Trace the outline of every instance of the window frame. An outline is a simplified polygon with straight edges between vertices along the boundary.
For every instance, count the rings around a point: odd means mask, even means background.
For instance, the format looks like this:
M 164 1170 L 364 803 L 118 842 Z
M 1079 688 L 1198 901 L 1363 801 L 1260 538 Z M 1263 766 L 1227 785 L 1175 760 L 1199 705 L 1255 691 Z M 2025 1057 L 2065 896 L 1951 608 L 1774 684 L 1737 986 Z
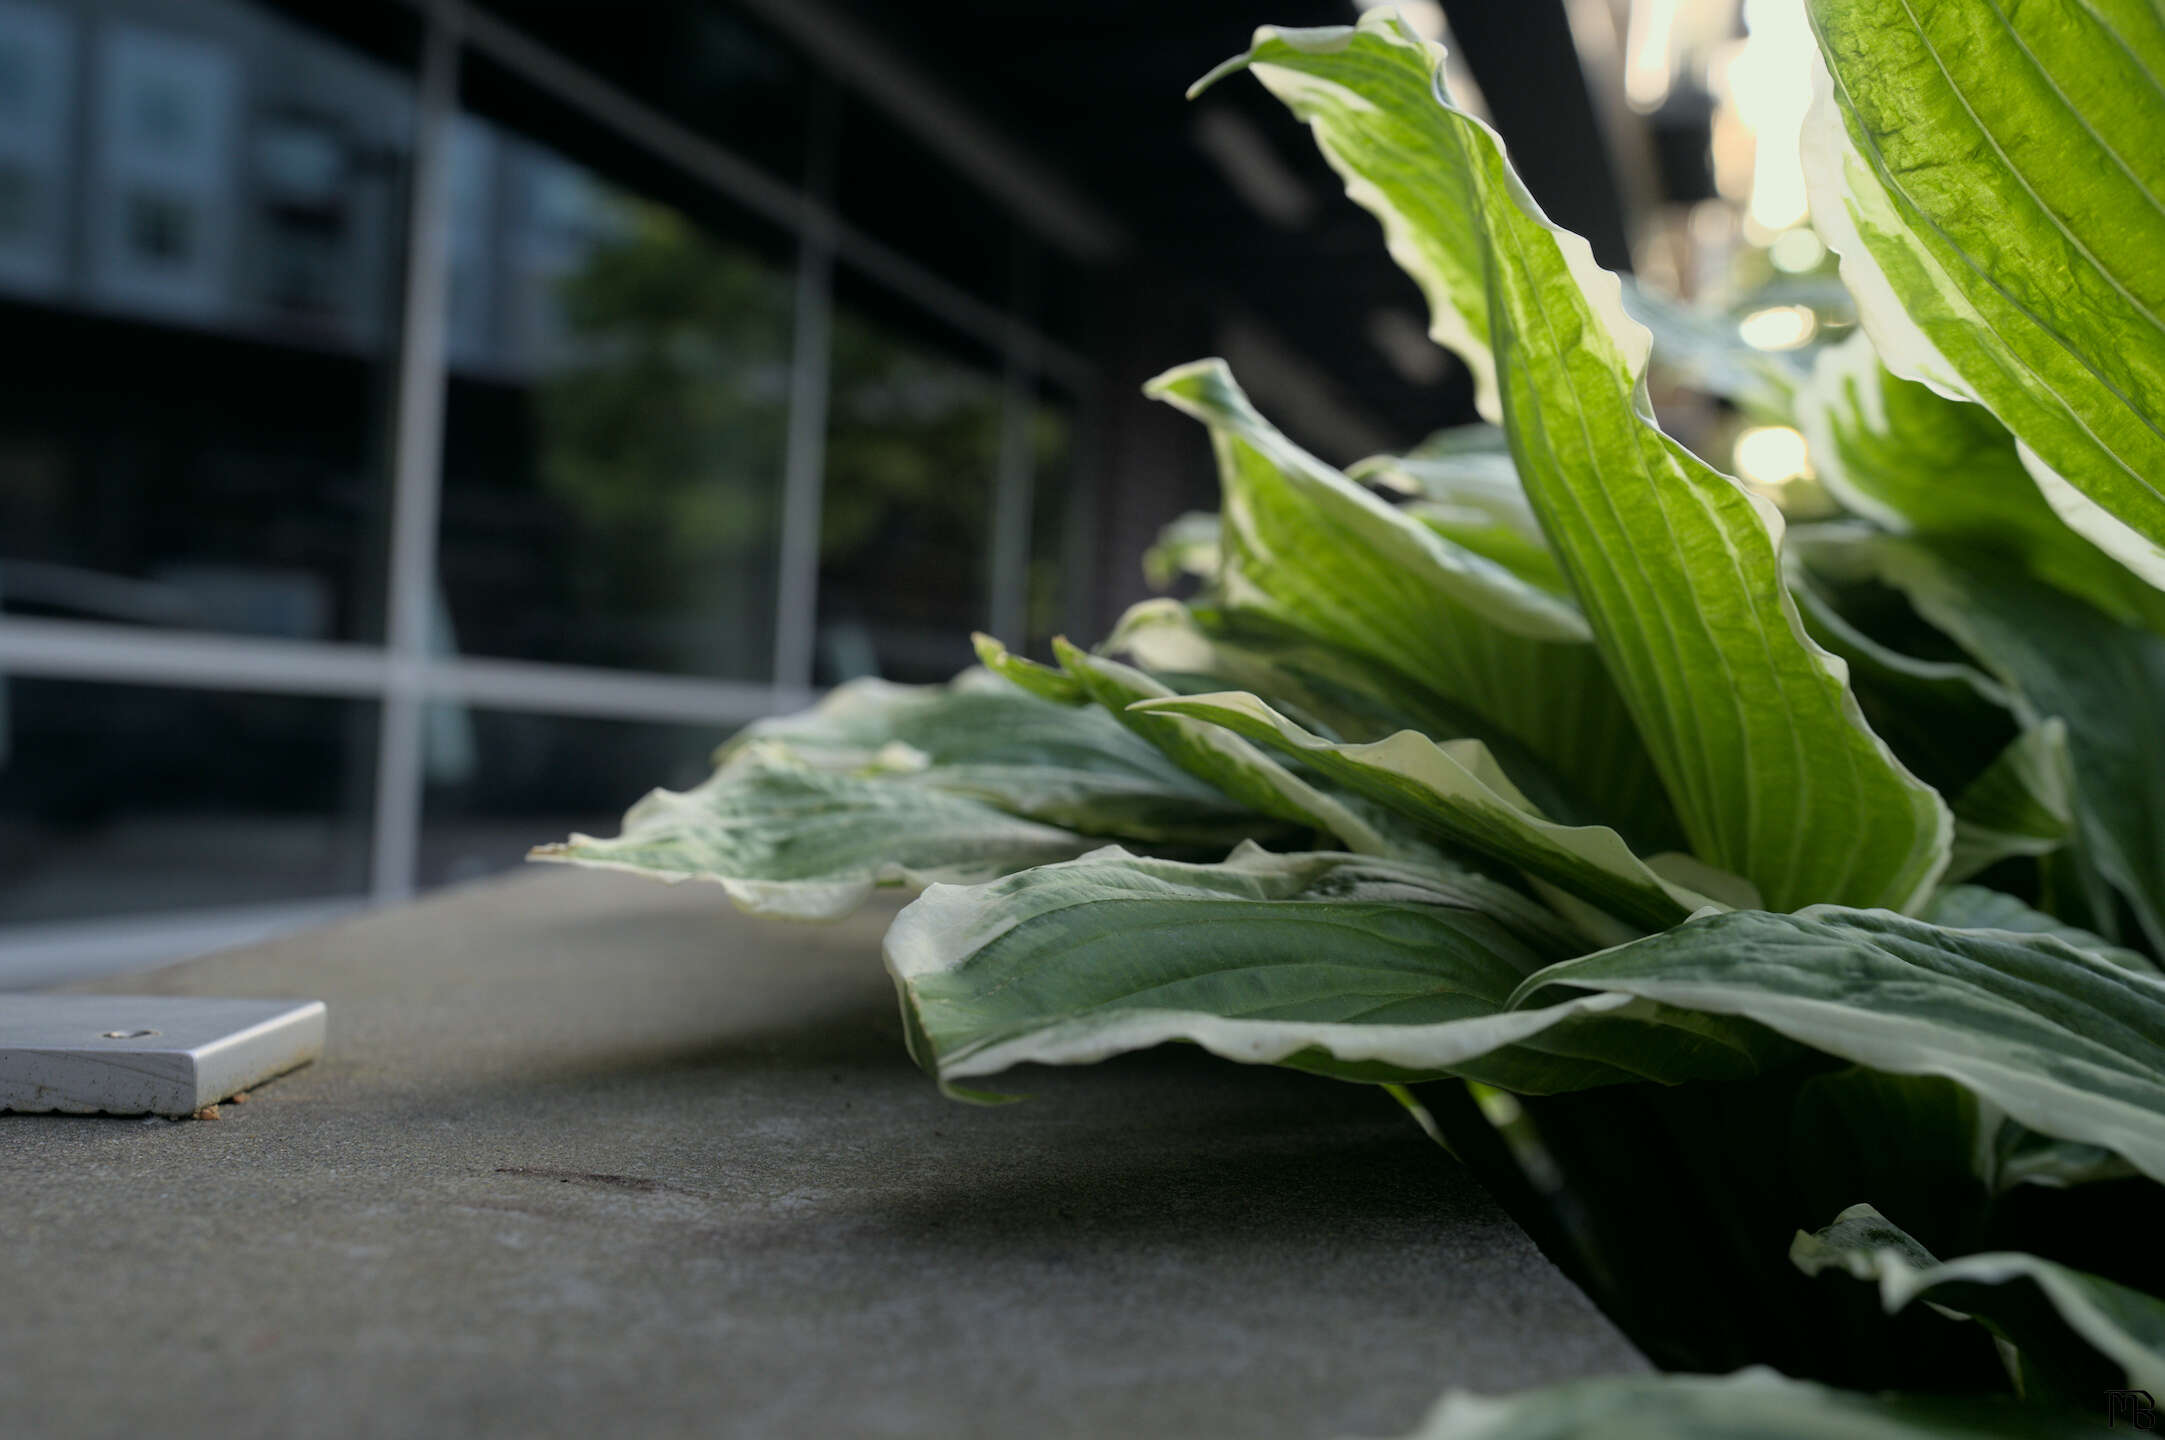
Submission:
M 714 138 L 681 125 L 467 0 L 377 0 L 419 13 L 422 24 L 411 176 L 400 221 L 406 264 L 394 356 L 385 640 L 381 645 L 281 640 L 0 614 L 0 684 L 10 675 L 375 700 L 381 705 L 367 894 L 304 902 L 0 927 L 0 990 L 199 953 L 313 923 L 361 905 L 399 903 L 416 893 L 424 796 L 423 727 L 427 706 L 446 702 L 569 717 L 708 724 L 722 730 L 814 702 L 813 664 L 835 274 L 841 266 L 993 351 L 1002 365 L 1002 433 L 985 572 L 993 578 L 984 627 L 1012 645 L 1025 644 L 1033 487 L 1027 428 L 1042 385 L 1053 384 L 1075 399 L 1079 416 L 1092 412 L 1097 375 L 1089 360 L 1033 327 L 1023 284 L 1003 307 L 973 296 L 841 219 L 832 200 L 838 87 L 864 81 L 811 55 L 827 98 L 815 106 L 808 172 L 792 185 L 769 176 Z M 783 228 L 793 240 L 794 313 L 771 684 L 431 653 L 444 418 L 449 377 L 450 155 L 463 62 L 478 55 L 591 123 L 605 127 L 697 185 Z M 1071 584 L 1069 609 L 1086 598 Z

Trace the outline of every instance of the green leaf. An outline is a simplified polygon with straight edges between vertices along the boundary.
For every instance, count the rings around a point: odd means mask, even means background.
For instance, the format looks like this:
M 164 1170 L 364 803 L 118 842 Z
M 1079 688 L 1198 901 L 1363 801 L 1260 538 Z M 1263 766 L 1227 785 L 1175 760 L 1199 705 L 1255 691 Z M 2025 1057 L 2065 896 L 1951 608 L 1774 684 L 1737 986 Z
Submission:
M 2165 595 L 2128 572 L 2065 523 L 2052 509 L 2023 465 L 2012 437 L 1984 406 L 1948 399 L 1927 386 L 1890 375 L 1862 331 L 1819 352 L 1811 381 L 1798 398 L 1797 423 L 1807 437 L 1817 477 L 1844 506 L 1892 531 L 1946 539 L 2012 560 L 2039 579 L 2080 597 L 2120 619 L 2165 629 Z
M 1912 771 L 1944 794 L 1959 793 L 1980 776 L 2019 733 L 2008 693 L 1974 667 L 1957 662 L 1918 659 L 1880 642 L 1850 622 L 1801 569 L 1792 565 L 1791 592 L 1812 639 L 1848 664 L 1851 687 L 1867 720 Z
M 810 711 L 754 723 L 722 750 L 725 764 L 750 747 L 784 750 L 793 760 L 816 768 L 883 778 L 908 787 L 965 796 L 1020 816 L 1083 833 L 1157 844 L 1225 847 L 1270 828 L 1270 822 L 1182 771 L 1118 721 L 1097 708 L 1055 703 L 982 672 L 969 672 L 949 686 L 909 686 L 864 679 L 841 686 Z
M 1834 1269 L 1861 1280 L 1876 1281 L 1895 1267 L 1915 1273 L 1939 1264 L 1926 1248 L 1868 1204 L 1856 1204 L 1842 1211 L 1833 1223 L 1812 1234 L 1799 1230 L 1791 1246 L 1790 1261 L 1812 1277 Z
M 2063 847 L 2073 834 L 2073 777 L 2064 722 L 2054 717 L 2021 732 L 1989 767 L 1953 801 L 1956 829 L 1946 880 L 1966 878 L 2005 858 L 2042 856 Z
M 1945 862 L 1952 824 L 1938 795 L 1907 772 L 1863 721 L 1841 663 L 1808 640 L 1783 582 L 1778 512 L 1659 432 L 1643 390 L 1650 337 L 1621 307 L 1617 277 L 1598 269 L 1584 240 L 1549 224 L 1506 163 L 1494 133 L 1437 97 L 1438 54 L 1379 10 L 1354 30 L 1261 32 L 1242 60 L 1311 124 L 1330 161 L 1433 248 L 1464 248 L 1433 299 L 1458 311 L 1493 354 L 1503 418 L 1528 496 L 1572 583 L 1598 647 L 1664 782 L 1695 855 L 1752 881 L 1777 909 L 1817 900 L 1906 908 L 1924 900 Z
M 1956 930 L 1994 930 L 2020 934 L 2050 935 L 2120 966 L 2154 974 L 2159 972 L 2156 965 L 2140 953 L 2115 945 L 2090 931 L 2068 924 L 2009 895 L 1980 886 L 1958 884 L 1939 891 L 1915 917 L 1928 923 Z
M 1450 542 L 1502 564 L 1529 584 L 1559 595 L 1570 594 L 1570 581 L 1538 532 L 1530 538 L 1505 506 L 1489 503 L 1481 497 L 1468 496 L 1450 501 L 1416 500 L 1403 506 L 1405 512 Z
M 1196 576 L 1208 581 L 1216 576 L 1220 561 L 1220 517 L 1210 512 L 1185 512 L 1162 528 L 1155 544 L 1145 552 L 1142 562 L 1146 579 L 1153 589 L 1168 590 L 1184 576 Z
M 989 671 L 1035 697 L 1060 705 L 1075 706 L 1089 703 L 1090 696 L 1075 679 L 1060 670 L 1011 653 L 995 638 L 981 632 L 972 632 L 972 643 L 980 663 Z
M 1144 391 L 1207 424 L 1219 454 L 1224 506 L 1221 516 L 1222 584 L 1230 600 L 1276 612 L 1387 660 L 1436 658 L 1454 670 L 1453 637 L 1421 622 L 1421 613 L 1443 606 L 1528 640 L 1585 642 L 1586 625 L 1571 603 L 1521 581 L 1506 568 L 1452 546 L 1286 438 L 1258 414 L 1221 360 L 1203 360 L 1169 370 L 1147 383 Z
M 1488 727 L 1423 690 L 1403 684 L 1393 671 L 1351 651 L 1325 645 L 1283 626 L 1186 606 L 1172 600 L 1151 600 L 1131 607 L 1102 648 L 1110 653 L 1127 655 L 1148 672 L 1180 678 L 1182 693 L 1238 690 L 1254 694 L 1306 727 L 1333 738 L 1357 742 L 1375 740 L 1409 729 L 1428 735 L 1471 736 Z M 1545 814 L 1569 823 L 1589 823 L 1592 817 L 1584 800 L 1565 787 L 1521 744 L 1505 734 L 1482 735 L 1505 772 Z M 1650 827 L 1647 815 L 1636 813 L 1631 828 L 1633 835 L 1669 838 L 1658 811 Z
M 1444 477 L 1446 488 L 1453 488 L 1460 478 L 1482 477 L 1483 485 L 1509 484 L 1516 488 L 1516 471 L 1510 457 L 1509 441 L 1501 427 L 1482 421 L 1439 428 L 1402 455 L 1381 454 L 1356 463 L 1347 471 L 1350 477 L 1391 488 L 1409 496 L 1427 493 L 1431 477 Z
M 619 837 L 599 838 L 576 834 L 562 844 L 536 847 L 532 859 L 644 874 L 667 881 L 699 880 L 720 883 L 739 907 L 753 913 L 795 919 L 835 919 L 855 909 L 877 886 L 945 881 L 968 883 L 1074 856 L 1098 843 L 1083 836 L 1016 817 L 970 797 L 806 767 L 767 750 L 753 749 L 688 793 L 654 790 L 627 811 Z
M 1453 741 L 1440 745 L 1411 730 L 1362 746 L 1334 743 L 1312 735 L 1249 694 L 1225 693 L 1148 701 L 1137 708 L 1144 713 L 1190 716 L 1291 754 L 1320 773 L 1411 820 L 1436 837 L 1507 862 L 1645 931 L 1678 923 L 1707 902 L 1706 897 L 1665 881 L 1640 860 L 1616 832 L 1604 827 L 1569 827 L 1552 823 L 1535 811 L 1477 741 Z
M 1476 425 L 1443 430 L 1402 456 L 1378 455 L 1358 463 L 1346 472 L 1349 479 L 1381 486 L 1411 497 L 1401 509 L 1458 547 L 1493 560 L 1530 585 L 1560 596 L 1570 595 L 1569 582 L 1549 546 L 1519 480 L 1502 431 L 1494 426 Z
M 1875 547 L 1883 579 L 1903 591 L 1918 611 L 2006 684 L 2025 724 L 2035 727 L 2056 718 L 2066 726 L 2066 752 L 2072 767 L 2074 825 L 2081 855 L 2129 902 L 2154 948 L 2165 954 L 2165 751 L 2158 743 L 2158 717 L 2165 714 L 2165 638 L 2121 624 L 2052 588 L 1999 572 L 1980 572 L 1920 543 L 1887 541 Z
M 1478 220 L 1458 200 L 1468 176 L 1465 159 L 1452 142 L 1451 121 L 1434 100 L 1442 88 L 1439 46 L 1435 65 L 1421 68 L 1385 64 L 1366 67 L 1365 84 L 1354 85 L 1303 61 L 1310 52 L 1332 56 L 1342 51 L 1347 31 L 1334 27 L 1301 30 L 1263 27 L 1248 53 L 1225 62 L 1190 88 L 1190 100 L 1227 75 L 1248 68 L 1314 132 L 1323 156 L 1343 180 L 1348 196 L 1379 219 L 1391 257 L 1417 283 L 1430 307 L 1430 337 L 1462 358 L 1474 378 L 1476 410 L 1493 424 L 1501 419 Z M 1395 18 L 1378 12 L 1372 20 L 1386 23 Z
M 1452 735 L 1475 724 L 1471 717 L 1399 681 L 1395 673 L 1355 652 L 1325 644 L 1287 626 L 1259 622 L 1252 614 L 1236 618 L 1169 599 L 1152 599 L 1131 606 L 1100 648 L 1104 653 L 1126 656 L 1148 673 L 1219 681 L 1213 688 L 1236 688 L 1254 692 L 1343 738 L 1377 738 L 1405 727 Z
M 1458 1073 L 1531 1094 L 1651 1077 L 1674 1081 L 1753 1073 L 1779 1052 L 1762 1030 L 1593 996 L 1538 1010 L 1504 1014 L 1501 1003 L 1519 979 L 1579 947 L 1556 917 L 1514 890 L 1466 871 L 1342 854 L 1273 854 L 1245 845 L 1219 866 L 1143 859 L 1113 848 L 976 887 L 932 887 L 902 913 L 887 937 L 887 960 L 902 996 L 914 1056 L 947 1087 L 1021 1063 L 1082 1064 L 1179 1039 L 1245 1063 L 1282 1063 L 1347 1079 L 1400 1083 Z
M 1899 1074 L 1945 1076 L 1965 1086 L 2034 1131 L 2113 1149 L 2151 1177 L 2165 1180 L 2165 983 L 2051 936 L 1948 929 L 1888 913 L 1817 905 L 1794 915 L 1742 912 L 1699 917 L 1671 931 L 1551 968 L 1523 984 L 1513 1004 L 1552 1003 L 1564 989 L 1592 990 L 1753 1020 L 1794 1040 L 1855 1063 Z
M 2108 1362 L 2129 1387 L 2165 1392 L 2165 1303 L 2106 1279 L 2022 1253 L 1986 1253 L 1940 1262 L 1869 1204 L 1853 1205 L 1816 1234 L 1797 1233 L 1790 1258 L 1809 1275 L 1834 1269 L 1879 1286 L 1883 1306 L 1892 1314 L 1919 1299 L 1959 1318 L 1976 1318 L 2049 1370 L 2065 1350 L 2068 1332 Z M 2095 1399 L 2069 1383 L 2064 1388 L 2088 1402 Z
M 1220 601 L 1229 612 L 1253 614 L 1357 654 L 1392 671 L 1395 691 L 1429 692 L 1473 717 L 1482 739 L 1499 733 L 1519 741 L 1594 813 L 1617 824 L 1640 822 L 1651 834 L 1666 829 L 1666 807 L 1645 753 L 1573 603 L 1450 541 L 1290 443 L 1257 414 L 1220 361 L 1205 361 L 1172 370 L 1152 381 L 1146 390 L 1210 426 L 1224 492 Z
M 2041 1136 L 2010 1121 L 2002 1126 L 1995 1166 L 1995 1189 L 2002 1194 L 2025 1184 L 2060 1189 L 2134 1177 L 2139 1173 L 2120 1156 L 2100 1146 L 2085 1145 Z
M 1332 836 L 1356 852 L 1373 855 L 1394 853 L 1395 847 L 1347 805 L 1317 789 L 1245 741 L 1214 726 L 1174 716 L 1142 713 L 1136 703 L 1170 697 L 1175 693 L 1134 668 L 1084 652 L 1057 638 L 1054 649 L 1066 672 L 1087 695 L 1182 768 L 1250 810 Z
M 1815 224 L 1836 252 L 1866 329 L 1893 372 L 1986 405 L 2014 435 L 2045 498 L 2069 525 L 2154 585 L 2165 578 L 2165 275 L 2155 263 L 2165 237 L 2165 16 L 2142 0 L 2102 0 L 2098 3 L 1919 5 L 1909 0 L 1813 0 L 1809 7 L 1830 79 L 1807 125 L 1805 163 Z
M 1463 735 L 1484 728 L 1479 718 L 1405 678 L 1389 666 L 1252 611 L 1229 612 L 1210 605 L 1153 598 L 1131 606 L 1099 648 L 1102 653 L 1124 656 L 1149 673 L 1180 679 L 1180 693 L 1237 688 L 1262 695 L 1323 731 L 1345 739 L 1371 739 L 1409 728 L 1432 734 Z M 1515 766 L 1540 768 L 1525 747 L 1505 738 Z
M 1751 1368 L 1725 1377 L 1681 1376 L 1600 1378 L 1496 1399 L 1454 1390 L 1406 1440 L 1596 1440 L 1607 1436 L 1658 1437 L 1668 1440 L 1955 1440 L 1959 1437 L 2064 1437 L 2070 1433 L 2067 1418 L 1976 1400 L 1934 1397 L 1870 1396 L 1786 1378 L 1767 1368 Z
M 1805 380 L 1794 356 L 1760 350 L 1742 341 L 1736 317 L 1671 300 L 1624 277 L 1620 300 L 1633 319 L 1646 327 L 1653 337 L 1655 363 L 1673 373 L 1676 379 L 1689 388 L 1730 400 L 1745 412 L 1770 419 L 1789 419 L 1794 396 Z
M 1866 1192 L 1925 1232 L 1953 1243 L 1979 1233 L 1987 1222 L 1997 1174 L 1996 1142 L 2003 1132 L 2021 1130 L 1963 1086 L 1938 1076 L 1893 1074 L 1853 1064 L 1811 1076 L 1799 1084 L 1787 1127 L 1790 1177 L 1784 1187 L 1783 1221 L 1821 1215 Z
M 1918 659 L 1879 641 L 1851 622 L 1799 566 L 1791 564 L 1791 592 L 1811 637 L 1848 665 L 1852 689 L 1867 720 L 1909 769 L 1944 794 L 1957 794 L 1980 776 L 2019 733 L 2009 694 L 1975 667 L 1958 662 Z M 1826 547 L 1815 539 L 1815 554 Z M 1815 526 L 1815 536 L 1828 533 Z

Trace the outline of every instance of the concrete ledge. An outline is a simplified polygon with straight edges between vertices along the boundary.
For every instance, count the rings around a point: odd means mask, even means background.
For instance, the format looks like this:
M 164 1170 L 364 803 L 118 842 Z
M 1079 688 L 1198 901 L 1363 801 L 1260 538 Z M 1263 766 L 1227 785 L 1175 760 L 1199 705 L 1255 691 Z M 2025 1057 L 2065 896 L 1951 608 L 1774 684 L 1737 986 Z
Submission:
M 596 1434 L 1054 1436 L 1387 1434 L 1408 1427 L 1446 1385 L 1501 1389 L 1645 1365 L 1483 1194 L 1375 1091 L 1172 1052 L 1024 1078 L 1033 1101 L 988 1111 L 947 1103 L 909 1063 L 876 946 L 885 910 L 833 928 L 778 927 L 737 917 L 716 889 L 556 871 L 452 893 L 407 909 L 97 987 L 142 993 L 318 996 L 331 1006 L 326 1057 L 202 1122 L 0 1115 L 0 1412 L 7 1435 Z

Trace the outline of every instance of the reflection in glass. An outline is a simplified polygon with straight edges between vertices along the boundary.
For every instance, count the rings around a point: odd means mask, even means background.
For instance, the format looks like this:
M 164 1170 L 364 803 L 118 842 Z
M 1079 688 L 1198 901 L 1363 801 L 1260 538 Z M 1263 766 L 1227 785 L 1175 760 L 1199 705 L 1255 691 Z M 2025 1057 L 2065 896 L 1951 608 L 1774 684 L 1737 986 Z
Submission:
M 366 888 L 377 707 L 371 702 L 14 678 L 0 679 L 0 923 L 102 918 L 130 913 L 289 901 L 360 893 Z
M 974 366 L 848 308 L 838 307 L 834 322 L 822 527 L 815 678 L 824 685 L 873 674 L 910 682 L 942 681 L 972 661 L 968 633 L 988 624 L 989 535 L 999 443 L 1001 384 L 989 362 Z
M 10 612 L 310 639 L 371 640 L 381 635 L 389 358 L 396 327 L 401 208 L 413 120 L 409 79 L 256 7 L 225 0 L 0 0 L 0 317 L 10 341 L 0 359 L 0 607 Z
M 555 717 L 490 710 L 460 711 L 457 718 L 470 730 L 473 744 L 430 766 L 420 857 L 422 885 L 454 883 L 519 867 L 531 845 L 561 839 L 573 832 L 616 835 L 623 811 L 650 788 L 691 789 L 711 772 L 711 753 L 737 726 L 727 723 L 709 727 Z
M 902 125 L 853 91 L 842 94 L 834 188 L 837 208 L 843 219 L 947 281 L 996 306 L 1008 303 L 1015 290 L 1021 243 L 1009 212 Z
M 0 3 L 0 288 L 43 295 L 61 287 L 66 268 L 66 216 L 71 155 L 77 28 L 71 17 L 49 4 Z
M 664 117 L 724 146 L 730 153 L 788 185 L 801 183 L 807 168 L 807 140 L 823 75 L 792 45 L 750 12 L 756 7 L 708 0 L 549 0 L 498 5 L 497 9 L 527 34 Z M 468 66 L 465 91 L 478 109 L 490 109 L 496 101 L 519 106 L 517 97 L 493 91 L 488 67 Z
M 1071 616 L 1071 583 L 1068 548 L 1077 517 L 1077 466 L 1074 445 L 1074 417 L 1071 405 L 1058 395 L 1040 394 L 1033 408 L 1031 424 L 1033 497 L 1026 603 L 1026 652 L 1041 659 L 1050 659 L 1052 636 L 1069 632 L 1077 619 Z
M 775 569 L 793 305 L 788 277 L 662 204 L 625 190 L 541 147 L 469 118 L 454 138 L 449 352 L 453 368 L 445 459 L 440 564 L 454 644 L 465 653 L 612 666 L 736 679 L 763 679 L 771 670 Z
M 118 22 L 99 28 L 96 62 L 95 148 L 92 159 L 98 179 L 91 196 L 91 273 L 98 298 L 118 309 L 215 320 L 230 302 L 236 151 L 233 141 L 241 96 L 238 57 L 218 38 Z

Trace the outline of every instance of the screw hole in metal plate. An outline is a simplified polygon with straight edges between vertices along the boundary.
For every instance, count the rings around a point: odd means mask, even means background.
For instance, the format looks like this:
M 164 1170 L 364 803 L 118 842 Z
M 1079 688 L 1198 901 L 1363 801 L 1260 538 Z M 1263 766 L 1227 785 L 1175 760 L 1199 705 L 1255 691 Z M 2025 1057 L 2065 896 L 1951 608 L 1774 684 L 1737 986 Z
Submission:
M 115 1030 L 103 1032 L 101 1038 L 112 1039 L 131 1039 L 155 1036 L 161 1033 L 154 1029 L 138 1029 L 130 1031 Z

